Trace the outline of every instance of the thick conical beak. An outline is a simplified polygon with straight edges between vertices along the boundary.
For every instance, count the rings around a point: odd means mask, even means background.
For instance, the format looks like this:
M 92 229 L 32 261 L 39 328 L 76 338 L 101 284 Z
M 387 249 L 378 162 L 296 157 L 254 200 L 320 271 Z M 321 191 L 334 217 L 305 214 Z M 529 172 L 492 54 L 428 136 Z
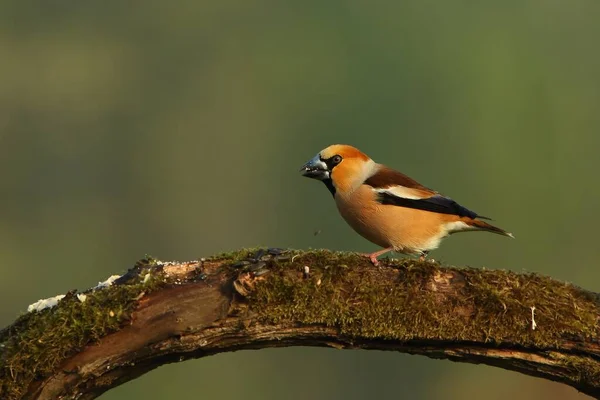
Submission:
M 330 171 L 326 163 L 320 159 L 320 155 L 317 155 L 304 165 L 301 167 L 300 171 L 302 175 L 307 177 L 320 180 L 324 180 L 329 179 L 330 175 Z

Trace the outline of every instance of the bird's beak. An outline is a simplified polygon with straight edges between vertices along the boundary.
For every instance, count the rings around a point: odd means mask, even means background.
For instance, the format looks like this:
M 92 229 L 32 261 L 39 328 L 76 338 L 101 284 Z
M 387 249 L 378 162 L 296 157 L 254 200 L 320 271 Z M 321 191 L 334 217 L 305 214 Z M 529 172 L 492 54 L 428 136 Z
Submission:
M 330 178 L 330 171 L 326 163 L 322 161 L 319 155 L 316 156 L 306 163 L 300 170 L 303 176 L 315 179 L 321 180 L 325 180 Z

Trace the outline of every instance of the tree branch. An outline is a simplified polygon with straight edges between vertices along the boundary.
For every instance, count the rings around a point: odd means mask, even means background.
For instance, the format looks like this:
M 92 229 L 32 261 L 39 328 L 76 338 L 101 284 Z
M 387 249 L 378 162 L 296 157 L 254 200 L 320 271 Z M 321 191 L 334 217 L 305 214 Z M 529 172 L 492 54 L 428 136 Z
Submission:
M 69 292 L 55 307 L 25 314 L 0 333 L 0 399 L 95 398 L 105 391 L 166 363 L 235 350 L 293 346 L 328 346 L 341 349 L 354 348 L 390 350 L 456 361 L 487 364 L 567 384 L 591 396 L 600 397 L 600 354 L 598 323 L 600 305 L 598 295 L 539 275 L 477 269 L 461 269 L 408 259 L 384 261 L 379 269 L 353 253 L 280 251 L 273 249 L 268 252 L 243 251 L 185 263 L 166 263 L 146 258 L 110 286 L 85 292 L 85 298 Z

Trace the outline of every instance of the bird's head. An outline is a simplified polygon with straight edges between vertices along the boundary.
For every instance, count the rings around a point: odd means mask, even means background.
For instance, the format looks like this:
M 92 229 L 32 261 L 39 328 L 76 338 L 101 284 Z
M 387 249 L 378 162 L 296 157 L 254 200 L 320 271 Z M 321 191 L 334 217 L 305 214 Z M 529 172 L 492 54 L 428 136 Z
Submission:
M 304 176 L 323 181 L 331 192 L 335 195 L 336 191 L 351 191 L 357 187 L 372 174 L 375 164 L 369 157 L 356 148 L 348 145 L 335 144 L 325 148 L 303 166 L 300 171 Z

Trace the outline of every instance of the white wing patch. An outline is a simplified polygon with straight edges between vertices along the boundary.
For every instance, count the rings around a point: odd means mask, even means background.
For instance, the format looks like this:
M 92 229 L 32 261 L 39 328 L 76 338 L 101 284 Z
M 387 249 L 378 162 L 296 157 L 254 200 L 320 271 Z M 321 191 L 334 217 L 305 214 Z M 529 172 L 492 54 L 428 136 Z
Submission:
M 396 186 L 392 186 L 385 188 L 373 188 L 374 191 L 380 193 L 386 193 L 394 196 L 403 198 L 407 199 L 416 200 L 423 199 L 431 196 L 426 197 L 416 194 L 414 190 L 403 186 L 398 185 Z
M 476 228 L 474 228 L 464 222 L 460 221 L 453 221 L 455 222 L 451 222 L 444 224 L 444 227 L 448 233 L 452 233 L 457 232 L 468 230 L 476 230 Z

